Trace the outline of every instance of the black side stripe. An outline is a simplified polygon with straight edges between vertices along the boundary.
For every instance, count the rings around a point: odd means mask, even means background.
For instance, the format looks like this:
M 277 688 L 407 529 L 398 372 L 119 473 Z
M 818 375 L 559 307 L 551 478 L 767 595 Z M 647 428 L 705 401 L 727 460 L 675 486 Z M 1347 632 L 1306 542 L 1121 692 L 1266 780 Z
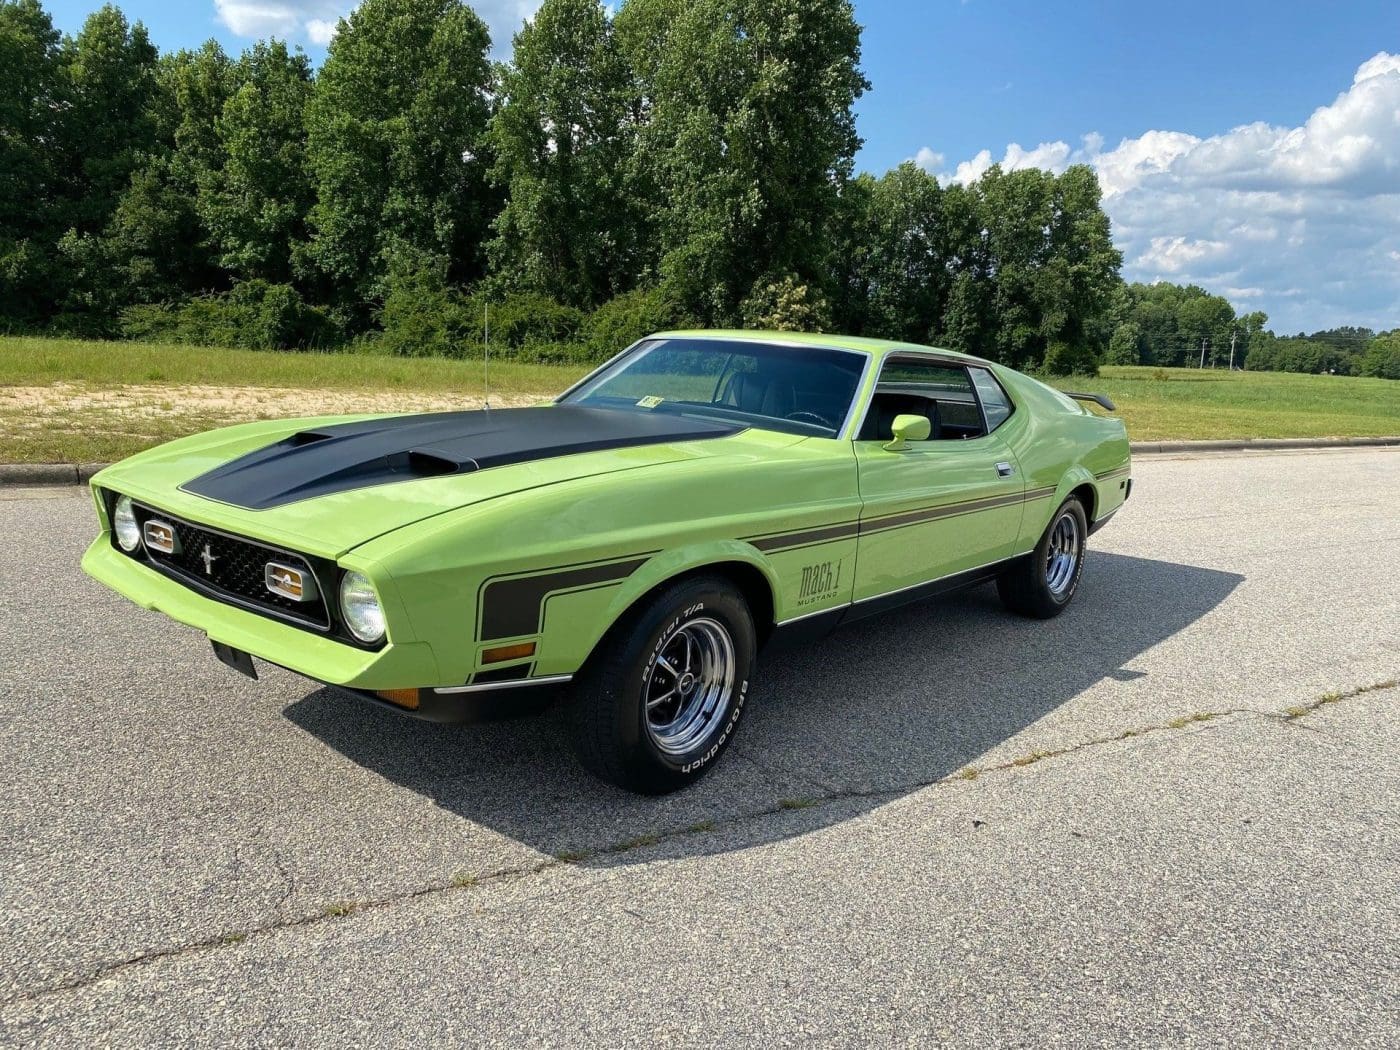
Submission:
M 1095 479 L 1099 481 L 1107 480 L 1121 476 L 1125 476 L 1131 473 L 1131 465 L 1125 465 L 1109 471 L 1094 474 Z
M 1023 492 L 921 509 L 864 521 L 860 525 L 860 535 L 886 531 L 950 517 L 1019 504 L 1025 501 Z
M 482 588 L 479 637 L 484 641 L 535 634 L 542 630 L 543 607 L 544 599 L 553 592 L 582 589 L 621 582 L 642 566 L 650 555 L 644 555 L 627 561 L 577 566 L 550 571 L 535 576 L 490 580 Z
M 775 536 L 753 538 L 747 541 L 760 550 L 767 552 L 777 551 L 828 542 L 857 535 L 859 531 L 859 524 L 855 522 L 846 522 L 806 531 Z
M 541 632 L 545 598 L 556 592 L 575 591 L 620 583 L 644 564 L 653 552 L 622 561 L 566 567 L 531 576 L 489 580 L 481 590 L 478 640 L 486 641 L 537 634 Z M 1014 505 L 1049 497 L 1057 491 L 1053 486 L 913 510 L 862 521 L 848 521 L 790 533 L 746 538 L 748 542 L 764 553 L 784 551 Z
M 800 532 L 749 538 L 748 542 L 764 552 L 776 552 L 833 541 L 858 535 L 865 535 L 935 520 L 1037 500 L 1053 495 L 1057 491 L 1054 486 L 1017 493 L 1012 493 L 909 511 L 866 520 L 838 523 Z

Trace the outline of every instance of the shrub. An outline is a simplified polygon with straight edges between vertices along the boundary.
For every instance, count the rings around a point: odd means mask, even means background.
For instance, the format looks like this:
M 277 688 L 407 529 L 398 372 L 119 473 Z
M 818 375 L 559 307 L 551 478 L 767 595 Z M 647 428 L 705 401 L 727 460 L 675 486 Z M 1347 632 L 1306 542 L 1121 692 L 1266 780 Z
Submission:
M 495 297 L 482 289 L 468 299 L 471 339 L 479 345 L 482 338 L 485 309 L 489 303 L 490 337 L 493 348 L 520 348 L 538 344 L 570 343 L 577 340 L 586 318 L 583 311 L 559 303 L 547 296 L 536 293 L 513 293 Z
M 679 306 L 665 290 L 659 288 L 639 289 L 619 295 L 598 308 L 589 319 L 586 326 L 586 349 L 589 359 L 597 361 L 606 360 L 647 335 L 686 324 Z
M 398 356 L 435 356 L 462 357 L 476 352 L 479 347 L 470 320 L 468 300 L 447 284 L 436 268 L 426 266 L 392 273 L 388 281 L 388 290 L 379 318 L 382 329 L 378 342 L 383 349 Z
M 1141 355 L 1142 332 L 1139 326 L 1132 322 L 1125 322 L 1117 327 L 1113 332 L 1105 359 L 1106 363 L 1118 365 L 1136 365 L 1140 363 Z
M 1085 345 L 1053 340 L 1047 349 L 1042 368 L 1047 374 L 1059 376 L 1077 375 L 1094 376 L 1098 375 L 1098 362 L 1092 350 Z
M 830 326 L 830 307 L 824 296 L 816 289 L 793 274 L 786 274 L 774 279 L 759 279 L 739 309 L 744 323 L 747 327 L 773 331 L 821 331 Z
M 127 338 L 256 349 L 296 349 L 322 346 L 339 341 L 339 335 L 322 308 L 307 305 L 291 286 L 254 280 L 238 284 L 226 294 L 196 297 L 177 304 L 140 304 L 127 307 L 120 313 L 120 333 Z

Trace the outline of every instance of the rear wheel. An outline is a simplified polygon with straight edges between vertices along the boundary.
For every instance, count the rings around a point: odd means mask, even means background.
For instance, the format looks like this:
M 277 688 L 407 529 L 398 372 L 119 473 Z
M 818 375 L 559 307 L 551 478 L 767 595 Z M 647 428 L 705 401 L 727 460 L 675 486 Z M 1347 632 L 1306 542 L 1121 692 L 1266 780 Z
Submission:
M 1055 617 L 1067 607 L 1075 595 L 1083 569 L 1086 537 L 1088 533 L 1085 511 L 1079 499 L 1071 497 L 1060 506 L 1035 549 L 997 578 L 998 593 L 1004 605 L 1013 612 L 1041 619 Z
M 756 647 L 755 630 L 748 607 L 736 589 L 720 577 L 695 577 L 666 588 L 633 610 L 609 632 L 580 677 L 569 709 L 576 747 L 583 764 L 600 777 L 632 791 L 659 795 L 685 787 L 704 774 L 729 744 L 745 707 Z

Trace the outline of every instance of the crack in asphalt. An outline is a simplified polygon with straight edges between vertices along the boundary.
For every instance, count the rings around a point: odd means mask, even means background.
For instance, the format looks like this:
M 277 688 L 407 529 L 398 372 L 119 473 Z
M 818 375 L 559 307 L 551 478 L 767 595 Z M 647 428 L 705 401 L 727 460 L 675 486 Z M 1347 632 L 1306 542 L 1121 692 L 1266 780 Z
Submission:
M 470 892 L 492 884 L 516 882 L 554 869 L 607 858 L 693 836 L 706 835 L 741 827 L 765 818 L 855 800 L 886 797 L 893 799 L 922 788 L 954 785 L 986 775 L 1010 773 L 1039 763 L 1138 738 L 1176 732 L 1231 717 L 1245 715 L 1291 725 L 1323 708 L 1364 695 L 1400 687 L 1400 677 L 1330 693 L 1279 711 L 1238 708 L 1204 711 L 1060 747 L 1035 750 L 1013 759 L 985 766 L 971 766 L 935 778 L 915 780 L 894 786 L 835 789 L 811 798 L 783 799 L 770 806 L 738 814 L 728 819 L 709 820 L 663 832 L 643 833 L 594 849 L 567 852 L 532 864 L 500 869 L 467 879 L 460 876 L 379 897 L 331 903 L 314 912 L 237 931 L 224 931 L 201 939 L 133 954 L 67 980 L 51 983 L 0 1001 L 0 1008 L 8 1008 L 79 990 L 127 970 L 209 950 L 243 944 L 254 938 L 306 927 L 450 892 Z M 743 756 L 757 768 L 771 777 L 761 764 L 748 755 Z

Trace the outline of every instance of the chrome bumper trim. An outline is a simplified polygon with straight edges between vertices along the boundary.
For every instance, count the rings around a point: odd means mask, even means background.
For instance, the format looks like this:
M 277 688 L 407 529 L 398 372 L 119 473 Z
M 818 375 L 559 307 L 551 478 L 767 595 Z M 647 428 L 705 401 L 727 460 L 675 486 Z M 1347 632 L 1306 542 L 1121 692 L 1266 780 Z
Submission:
M 551 676 L 496 682 L 492 682 L 451 687 L 434 688 L 433 693 L 440 695 L 451 695 L 492 692 L 510 689 L 534 686 L 566 684 L 572 680 L 573 674 Z

